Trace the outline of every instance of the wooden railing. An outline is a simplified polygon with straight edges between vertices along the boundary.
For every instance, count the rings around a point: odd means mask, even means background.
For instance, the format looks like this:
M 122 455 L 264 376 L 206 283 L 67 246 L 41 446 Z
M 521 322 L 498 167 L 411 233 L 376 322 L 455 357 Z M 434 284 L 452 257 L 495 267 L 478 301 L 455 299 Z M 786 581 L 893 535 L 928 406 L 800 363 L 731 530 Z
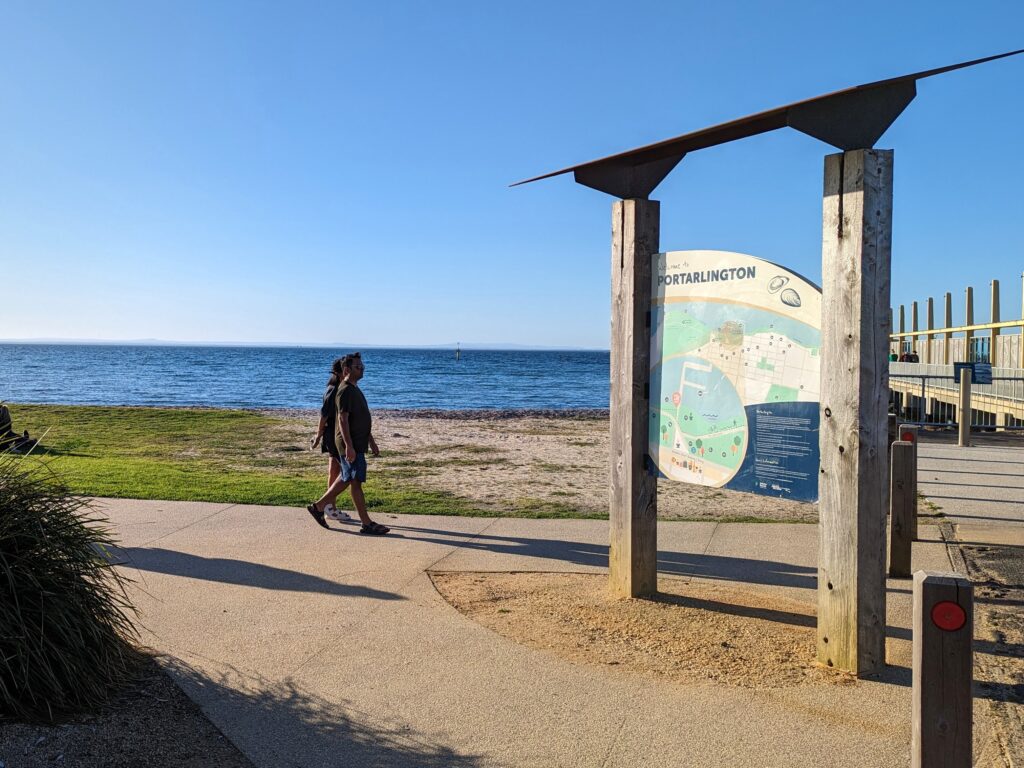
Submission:
M 1024 368 L 1024 307 L 1021 319 L 1001 321 L 1000 314 L 999 280 L 991 280 L 991 317 L 988 323 L 975 323 L 973 287 L 967 287 L 965 291 L 965 324 L 957 326 L 952 325 L 952 294 L 947 292 L 944 297 L 944 324 L 936 328 L 934 318 L 934 301 L 930 296 L 925 303 L 925 328 L 919 326 L 918 301 L 911 302 L 910 329 L 906 328 L 906 305 L 899 305 L 897 330 L 890 335 L 890 350 L 897 354 L 912 350 L 917 353 L 920 363 L 947 365 L 957 362 L 982 361 L 1008 368 Z M 1017 334 L 1002 334 L 1002 330 L 1017 329 Z

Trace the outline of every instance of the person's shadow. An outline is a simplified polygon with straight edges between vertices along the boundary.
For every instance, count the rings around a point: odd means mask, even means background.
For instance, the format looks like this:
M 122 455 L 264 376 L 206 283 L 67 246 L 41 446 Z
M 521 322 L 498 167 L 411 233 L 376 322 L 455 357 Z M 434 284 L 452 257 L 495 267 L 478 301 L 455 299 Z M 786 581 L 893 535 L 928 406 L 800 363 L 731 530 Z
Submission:
M 422 527 L 395 525 L 392 529 L 404 537 L 471 550 L 480 550 L 526 557 L 551 559 L 582 566 L 607 567 L 609 560 L 609 546 L 584 542 L 509 536 L 499 536 L 433 529 Z M 817 585 L 816 568 L 775 561 L 681 552 L 659 551 L 657 567 L 660 573 L 676 576 L 696 576 L 704 579 L 723 580 L 808 589 L 815 589 Z
M 227 558 L 210 558 L 161 548 L 130 547 L 111 550 L 111 559 L 114 564 L 132 567 L 142 571 L 154 572 L 196 579 L 274 590 L 315 593 L 346 597 L 364 597 L 383 600 L 404 600 L 400 595 L 363 586 L 346 584 L 299 572 L 247 561 Z

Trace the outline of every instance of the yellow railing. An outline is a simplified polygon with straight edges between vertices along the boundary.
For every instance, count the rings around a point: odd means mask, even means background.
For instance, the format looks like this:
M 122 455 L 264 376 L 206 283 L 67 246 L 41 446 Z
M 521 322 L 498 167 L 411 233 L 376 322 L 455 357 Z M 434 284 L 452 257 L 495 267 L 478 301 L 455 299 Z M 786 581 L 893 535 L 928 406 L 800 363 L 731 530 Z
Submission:
M 952 325 L 952 294 L 947 292 L 944 297 L 944 324 L 937 328 L 934 321 L 934 300 L 929 297 L 925 303 L 925 327 L 920 327 L 917 301 L 911 303 L 910 329 L 907 328 L 906 306 L 899 305 L 897 329 L 889 335 L 897 353 L 903 351 L 908 341 L 915 350 L 920 341 L 922 349 L 919 355 L 921 362 L 936 364 L 946 364 L 969 360 L 971 343 L 976 334 L 986 334 L 980 337 L 989 339 L 989 361 L 996 366 L 1024 368 L 1024 306 L 1019 320 L 1000 320 L 999 280 L 991 280 L 991 317 L 988 323 L 975 323 L 974 314 L 973 287 L 965 288 L 965 325 Z M 1001 335 L 1001 330 L 1020 329 L 1018 334 Z

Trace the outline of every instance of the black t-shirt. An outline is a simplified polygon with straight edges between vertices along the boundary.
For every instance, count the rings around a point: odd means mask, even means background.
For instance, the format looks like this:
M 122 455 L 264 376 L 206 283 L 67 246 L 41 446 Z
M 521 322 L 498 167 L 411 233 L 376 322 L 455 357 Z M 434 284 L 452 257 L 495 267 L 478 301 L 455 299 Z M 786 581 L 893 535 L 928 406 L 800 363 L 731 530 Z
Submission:
M 333 384 L 328 384 L 324 393 L 322 406 L 320 412 L 325 420 L 325 427 L 322 439 L 321 448 L 322 452 L 327 453 L 336 453 L 335 444 L 336 418 L 336 395 L 337 385 Z
M 340 452 L 345 443 L 341 430 L 341 421 L 340 414 L 348 413 L 349 428 L 354 450 L 358 453 L 365 453 L 368 448 L 372 424 L 372 419 L 365 396 L 355 384 L 342 383 L 338 388 L 336 398 L 337 423 L 336 442 Z

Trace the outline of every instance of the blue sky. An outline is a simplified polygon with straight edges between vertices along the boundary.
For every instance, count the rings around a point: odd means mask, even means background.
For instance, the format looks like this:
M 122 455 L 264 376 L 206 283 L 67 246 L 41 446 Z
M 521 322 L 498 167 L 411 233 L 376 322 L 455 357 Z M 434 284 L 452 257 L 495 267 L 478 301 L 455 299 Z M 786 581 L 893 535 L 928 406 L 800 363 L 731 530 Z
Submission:
M 1024 4 L 1018 2 L 867 2 L 840 12 L 832 3 L 565 2 L 59 2 L 2 0 L 0 21 L 0 338 L 66 338 L 416 345 L 453 342 L 608 347 L 610 197 L 574 184 L 569 176 L 511 189 L 513 181 L 843 87 L 1024 47 Z M 962 319 L 963 286 L 974 284 L 978 318 L 988 314 L 988 280 L 1001 279 L 1004 318 L 1019 317 L 1024 249 L 1022 217 L 1024 55 L 923 81 L 915 101 L 876 146 L 895 149 L 893 304 L 954 292 L 954 320 Z M 794 131 L 781 131 L 688 156 L 652 196 L 662 201 L 662 249 L 714 248 L 754 254 L 820 280 L 822 157 L 833 149 Z

